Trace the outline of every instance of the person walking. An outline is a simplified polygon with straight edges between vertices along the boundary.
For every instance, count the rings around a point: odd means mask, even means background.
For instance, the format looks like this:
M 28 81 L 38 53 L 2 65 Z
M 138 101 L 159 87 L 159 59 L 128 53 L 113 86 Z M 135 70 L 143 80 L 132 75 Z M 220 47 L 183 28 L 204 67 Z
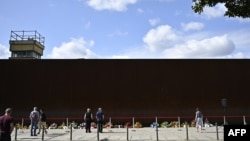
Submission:
M 86 129 L 86 133 L 89 133 L 87 132 L 91 133 L 91 123 L 93 119 L 93 114 L 91 113 L 91 109 L 89 108 L 87 108 L 87 111 L 84 116 L 84 120 L 86 124 L 85 129 Z
M 14 128 L 13 119 L 12 115 L 11 117 L 12 111 L 12 109 L 11 108 L 7 108 L 5 111 L 5 114 L 4 115 L 0 117 L 0 133 L 1 131 L 0 137 L 0 141 L 11 141 L 11 134 Z
M 197 132 L 201 131 L 200 132 L 202 131 L 203 117 L 202 112 L 198 109 L 200 108 L 196 108 L 195 119 L 197 131 Z
M 37 126 L 39 119 L 40 115 L 38 111 L 37 112 L 37 107 L 35 107 L 34 106 L 33 111 L 30 112 L 30 117 L 31 125 L 30 130 L 31 136 L 37 136 L 36 132 Z
M 103 127 L 104 113 L 102 112 L 102 108 L 98 108 L 98 110 L 96 114 L 97 124 L 98 128 L 98 132 L 102 133 Z
M 45 113 L 43 109 L 40 109 L 40 116 L 38 126 L 39 124 L 38 128 L 39 126 L 39 130 L 37 134 L 40 134 L 40 131 L 44 129 L 45 133 L 46 134 L 47 134 L 46 123 L 47 118 Z

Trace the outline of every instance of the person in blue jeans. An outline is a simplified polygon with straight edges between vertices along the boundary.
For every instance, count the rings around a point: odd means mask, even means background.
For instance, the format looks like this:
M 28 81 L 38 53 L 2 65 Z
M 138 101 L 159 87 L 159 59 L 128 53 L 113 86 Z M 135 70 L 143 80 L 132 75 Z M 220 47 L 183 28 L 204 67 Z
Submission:
M 98 132 L 102 133 L 103 127 L 104 113 L 103 115 L 102 108 L 98 108 L 98 110 L 96 114 L 96 116 L 98 127 Z
M 36 106 L 35 108 L 34 106 L 33 111 L 30 112 L 30 117 L 31 125 L 30 130 L 31 136 L 37 136 L 36 132 L 37 126 L 39 120 L 39 116 L 40 116 L 38 111 Z
M 203 115 L 201 111 L 200 112 L 199 108 L 196 108 L 195 117 L 195 119 L 197 131 L 198 133 L 199 131 L 202 132 L 203 120 Z

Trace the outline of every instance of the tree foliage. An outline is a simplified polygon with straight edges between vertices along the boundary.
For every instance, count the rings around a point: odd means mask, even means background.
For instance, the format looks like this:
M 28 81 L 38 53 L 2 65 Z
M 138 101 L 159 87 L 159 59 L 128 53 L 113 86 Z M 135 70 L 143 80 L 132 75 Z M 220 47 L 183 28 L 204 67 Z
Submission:
M 203 12 L 204 7 L 208 6 L 209 7 L 214 7 L 216 4 L 221 3 L 225 4 L 225 6 L 227 9 L 227 10 L 224 15 L 230 17 L 235 17 L 250 18 L 250 0 L 191 0 L 194 2 L 194 6 L 193 4 L 192 8 L 195 13 L 199 13 L 199 14 Z

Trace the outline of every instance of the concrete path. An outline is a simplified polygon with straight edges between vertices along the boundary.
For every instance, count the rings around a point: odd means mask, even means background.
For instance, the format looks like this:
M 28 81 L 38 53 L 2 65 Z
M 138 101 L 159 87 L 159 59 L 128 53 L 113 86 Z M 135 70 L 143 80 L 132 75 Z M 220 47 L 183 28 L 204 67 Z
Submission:
M 158 128 L 158 134 L 157 133 L 155 128 L 146 127 L 144 128 L 129 128 L 127 133 L 127 128 L 119 128 L 103 129 L 103 133 L 99 133 L 99 141 L 141 141 L 182 141 L 186 140 L 195 141 L 223 141 L 224 136 L 223 131 L 223 126 L 218 126 L 218 140 L 217 138 L 216 127 L 210 127 L 203 130 L 202 133 L 197 133 L 196 128 L 188 128 L 188 136 L 187 133 L 186 128 Z M 47 131 L 49 133 L 44 135 L 44 140 L 51 141 L 70 141 L 72 137 L 72 141 L 98 141 L 98 135 L 96 129 L 92 129 L 92 133 L 85 133 L 85 129 L 72 129 L 72 136 L 69 129 L 52 129 Z M 18 129 L 16 139 L 18 141 L 31 141 L 42 140 L 42 135 L 34 136 L 30 136 L 30 131 L 26 129 Z M 12 134 L 12 140 L 15 140 L 15 131 Z

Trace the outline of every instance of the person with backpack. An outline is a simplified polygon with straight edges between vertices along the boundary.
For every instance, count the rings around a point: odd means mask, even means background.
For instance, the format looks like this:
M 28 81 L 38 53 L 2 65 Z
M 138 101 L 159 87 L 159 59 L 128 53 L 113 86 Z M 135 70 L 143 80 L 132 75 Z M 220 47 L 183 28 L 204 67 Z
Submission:
M 34 106 L 33 111 L 30 112 L 30 116 L 28 117 L 30 117 L 31 125 L 30 130 L 31 136 L 37 136 L 36 132 L 37 126 L 39 119 L 40 115 L 37 109 L 37 107 L 35 107 Z

